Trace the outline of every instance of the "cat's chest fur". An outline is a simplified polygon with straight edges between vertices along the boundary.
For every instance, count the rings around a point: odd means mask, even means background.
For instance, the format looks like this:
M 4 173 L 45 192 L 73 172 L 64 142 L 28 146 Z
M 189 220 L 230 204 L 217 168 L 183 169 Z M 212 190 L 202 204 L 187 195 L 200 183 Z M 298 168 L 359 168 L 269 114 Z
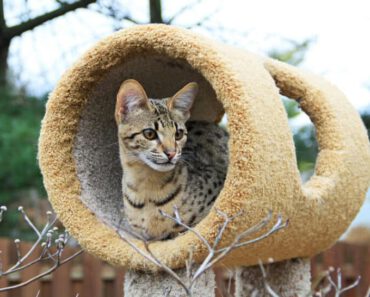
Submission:
M 219 193 L 223 185 L 226 174 L 228 161 L 227 146 L 228 134 L 215 124 L 202 122 L 188 122 L 187 126 L 188 132 L 188 140 L 182 151 L 181 159 L 172 171 L 161 173 L 152 170 L 144 165 L 136 164 L 125 164 L 122 185 L 124 205 L 124 214 L 130 227 L 135 232 L 148 239 L 164 239 L 182 231 L 182 228 L 169 219 L 165 218 L 159 213 L 159 209 L 173 216 L 173 207 L 176 206 L 183 221 L 190 226 L 200 221 L 208 212 Z

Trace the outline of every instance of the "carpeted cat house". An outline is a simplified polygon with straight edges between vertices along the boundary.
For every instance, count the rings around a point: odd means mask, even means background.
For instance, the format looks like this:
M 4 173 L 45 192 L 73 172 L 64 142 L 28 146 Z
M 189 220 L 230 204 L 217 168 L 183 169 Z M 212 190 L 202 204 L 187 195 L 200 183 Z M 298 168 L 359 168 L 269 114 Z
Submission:
M 122 208 L 121 176 L 114 111 L 116 93 L 123 79 L 133 78 L 142 83 L 150 97 L 159 98 L 171 95 L 191 80 L 198 82 L 200 90 L 192 110 L 192 119 L 217 122 L 227 113 L 229 140 L 229 166 L 224 186 L 213 207 L 232 215 L 244 210 L 243 214 L 227 229 L 222 244 L 227 246 L 237 234 L 261 220 L 269 209 L 290 219 L 290 226 L 260 242 L 235 250 L 224 259 L 222 264 L 233 266 L 257 264 L 259 258 L 266 261 L 270 256 L 277 261 L 297 257 L 309 257 L 331 246 L 346 229 L 360 208 L 370 182 L 370 151 L 366 132 L 359 116 L 340 91 L 322 78 L 268 58 L 255 55 L 246 51 L 212 41 L 186 30 L 164 25 L 146 25 L 123 30 L 103 40 L 85 54 L 63 76 L 49 99 L 39 141 L 39 160 L 49 198 L 62 223 L 87 251 L 113 264 L 140 270 L 156 270 L 157 268 L 135 252 L 117 234 Z M 281 94 L 297 100 L 314 123 L 320 148 L 313 177 L 302 185 L 297 165 L 294 145 L 286 114 L 281 99 Z M 164 263 L 173 268 L 184 267 L 189 251 L 189 247 L 193 247 L 193 258 L 200 262 L 207 254 L 205 246 L 192 233 L 184 233 L 171 240 L 153 242 L 150 246 L 154 254 Z M 213 209 L 195 228 L 212 243 L 221 220 Z

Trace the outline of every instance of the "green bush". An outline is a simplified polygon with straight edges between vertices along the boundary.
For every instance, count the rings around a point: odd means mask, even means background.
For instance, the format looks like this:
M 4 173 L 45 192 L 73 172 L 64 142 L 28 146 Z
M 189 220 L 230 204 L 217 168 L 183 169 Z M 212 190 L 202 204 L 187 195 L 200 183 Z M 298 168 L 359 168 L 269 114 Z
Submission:
M 44 114 L 45 98 L 42 99 L 18 95 L 10 89 L 4 87 L 0 89 L 0 195 L 0 205 L 7 205 L 9 210 L 5 216 L 4 220 L 1 224 L 0 235 L 18 235 L 19 226 L 19 215 L 16 210 L 21 200 L 31 189 L 38 192 L 38 197 L 45 197 L 45 193 L 43 188 L 41 175 L 36 158 L 37 154 L 37 144 L 39 133 L 41 120 Z

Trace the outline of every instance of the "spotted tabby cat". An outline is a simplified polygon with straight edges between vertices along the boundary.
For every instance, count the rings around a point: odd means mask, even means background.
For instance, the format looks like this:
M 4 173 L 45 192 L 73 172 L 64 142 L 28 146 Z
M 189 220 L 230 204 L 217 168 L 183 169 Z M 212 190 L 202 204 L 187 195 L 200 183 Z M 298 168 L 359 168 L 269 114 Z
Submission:
M 198 89 L 197 84 L 193 82 L 188 84 L 171 97 L 162 99 L 148 99 L 143 87 L 135 80 L 130 79 L 123 82 L 118 93 L 115 112 L 115 116 L 118 127 L 118 132 L 120 156 L 123 172 L 122 186 L 124 205 L 124 214 L 132 230 L 149 240 L 155 240 L 171 238 L 183 229 L 170 220 L 165 218 L 159 213 L 159 209 L 172 215 L 174 206 L 178 207 L 180 215 L 184 222 L 191 226 L 200 221 L 208 212 L 223 186 L 228 162 L 227 145 L 228 136 L 225 130 L 212 123 L 187 121 L 190 115 L 190 110 Z

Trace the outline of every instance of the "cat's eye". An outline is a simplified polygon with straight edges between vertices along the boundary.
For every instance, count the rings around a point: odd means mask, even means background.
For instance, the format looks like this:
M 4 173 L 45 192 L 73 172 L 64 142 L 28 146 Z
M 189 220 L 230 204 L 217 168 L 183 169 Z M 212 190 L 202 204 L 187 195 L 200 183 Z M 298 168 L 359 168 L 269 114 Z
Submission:
M 156 131 L 150 128 L 146 129 L 144 129 L 143 132 L 144 137 L 149 140 L 153 140 L 157 138 L 157 134 Z
M 175 139 L 178 140 L 182 139 L 182 138 L 184 134 L 184 130 L 180 129 L 176 131 L 175 135 Z

